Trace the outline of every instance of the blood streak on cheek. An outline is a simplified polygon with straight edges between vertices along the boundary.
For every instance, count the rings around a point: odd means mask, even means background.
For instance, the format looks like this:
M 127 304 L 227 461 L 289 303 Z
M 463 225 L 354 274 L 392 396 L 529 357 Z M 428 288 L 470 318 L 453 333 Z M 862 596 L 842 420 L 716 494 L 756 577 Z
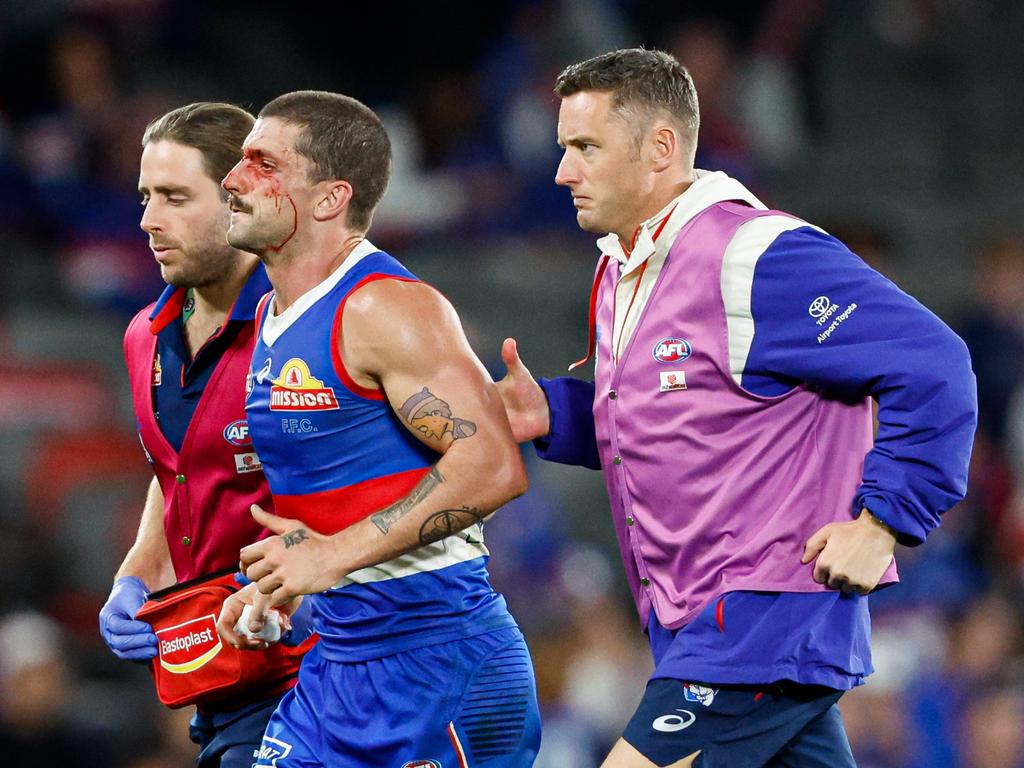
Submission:
M 271 176 L 266 179 L 269 187 L 265 193 L 265 197 L 273 199 L 276 213 L 280 214 L 284 206 L 284 201 L 287 199 L 294 209 L 294 204 L 289 196 L 281 191 L 280 186 L 280 180 Z
M 293 227 L 290 233 L 278 245 L 268 247 L 272 252 L 280 252 L 287 243 L 295 236 L 298 226 L 298 220 L 297 207 L 288 193 L 282 192 L 279 179 L 268 174 L 267 180 L 267 189 L 264 196 L 273 200 L 276 213 L 280 214 L 284 207 L 285 201 L 291 206 L 293 214 Z
M 270 246 L 269 249 L 274 252 L 280 252 L 283 247 L 294 237 L 297 232 L 298 226 L 298 219 L 297 208 L 289 194 L 277 195 L 277 208 L 279 213 L 281 209 L 281 198 L 286 199 L 291 206 L 293 213 L 293 229 L 282 242 L 275 246 Z

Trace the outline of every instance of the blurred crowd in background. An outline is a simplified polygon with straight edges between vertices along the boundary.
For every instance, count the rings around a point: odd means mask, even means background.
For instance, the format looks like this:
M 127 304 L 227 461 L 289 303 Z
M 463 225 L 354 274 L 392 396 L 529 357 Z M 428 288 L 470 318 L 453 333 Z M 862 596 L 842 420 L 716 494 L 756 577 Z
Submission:
M 557 375 L 586 345 L 586 299 L 596 253 L 591 236 L 578 232 L 569 194 L 552 183 L 556 165 L 554 77 L 565 64 L 606 50 L 641 44 L 671 51 L 690 69 L 700 93 L 702 120 L 697 166 L 733 174 L 769 204 L 821 225 L 943 317 L 968 342 L 978 380 L 981 414 L 968 496 L 922 548 L 897 551 L 903 583 L 872 598 L 876 674 L 841 702 L 855 752 L 862 768 L 1021 768 L 1024 764 L 1024 248 L 1024 98 L 1024 4 L 1008 0 L 775 0 L 768 2 L 660 2 L 656 0 L 538 0 L 442 5 L 405 22 L 401 7 L 342 4 L 325 19 L 319 4 L 296 0 L 267 9 L 256 3 L 191 0 L 13 0 L 0 4 L 0 621 L 0 728 L 5 766 L 173 768 L 190 765 L 196 751 L 185 736 L 188 712 L 160 708 L 145 668 L 116 660 L 98 636 L 96 616 L 136 528 L 150 472 L 134 430 L 120 343 L 128 319 L 163 287 L 138 222 L 137 166 L 147 121 L 191 100 L 226 100 L 256 110 L 280 92 L 305 88 L 339 90 L 366 101 L 384 117 L 394 142 L 396 171 L 370 237 L 453 298 L 480 358 L 500 377 L 500 340 L 511 334 L 534 375 Z M 536 666 L 545 730 L 538 768 L 595 766 L 632 713 L 652 666 L 625 588 L 599 475 L 541 462 L 526 448 L 532 489 L 487 523 L 492 575 L 527 634 Z

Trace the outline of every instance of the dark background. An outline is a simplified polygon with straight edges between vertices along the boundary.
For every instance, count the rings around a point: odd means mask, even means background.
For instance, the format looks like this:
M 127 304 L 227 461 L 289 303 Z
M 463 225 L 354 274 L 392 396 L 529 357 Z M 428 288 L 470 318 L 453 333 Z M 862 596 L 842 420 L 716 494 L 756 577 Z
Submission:
M 163 285 L 138 224 L 138 143 L 147 121 L 190 100 L 229 100 L 254 110 L 284 91 L 315 87 L 349 93 L 383 115 L 396 147 L 396 172 L 370 237 L 453 298 L 480 358 L 500 377 L 500 340 L 513 334 L 535 375 L 557 376 L 585 347 L 587 296 L 595 257 L 594 238 L 577 230 L 568 193 L 552 184 L 556 166 L 554 77 L 567 63 L 614 48 L 636 45 L 669 49 L 691 69 L 702 99 L 700 167 L 730 172 L 765 201 L 824 227 L 952 324 L 968 342 L 978 378 L 981 414 L 969 495 L 922 548 L 899 551 L 903 584 L 873 599 L 876 675 L 842 702 L 855 753 L 864 768 L 1020 768 L 1024 763 L 1021 616 L 1024 553 L 1022 364 L 1024 357 L 1023 141 L 1024 5 L 1006 0 L 787 0 L 729 3 L 586 0 L 427 5 L 279 3 L 203 2 L 196 0 L 9 0 L 0 4 L 0 572 L 0 714 L 9 765 L 153 768 L 188 765 L 195 752 L 184 738 L 186 715 L 159 708 L 145 669 L 116 661 L 99 639 L 95 618 L 136 527 L 149 472 L 135 434 L 119 344 L 126 323 Z M 536 664 L 546 730 L 539 768 L 596 766 L 632 711 L 651 667 L 614 548 L 603 486 L 597 473 L 538 463 L 527 450 L 532 490 L 488 522 L 492 575 L 526 632 Z

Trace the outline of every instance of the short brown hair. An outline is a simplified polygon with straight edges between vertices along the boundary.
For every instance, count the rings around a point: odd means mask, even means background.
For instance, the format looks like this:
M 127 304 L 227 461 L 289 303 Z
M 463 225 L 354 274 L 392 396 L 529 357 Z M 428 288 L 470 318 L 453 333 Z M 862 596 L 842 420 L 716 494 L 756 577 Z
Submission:
M 352 185 L 353 195 L 349 204 L 348 225 L 356 230 L 364 231 L 369 228 L 374 210 L 383 196 L 389 181 L 391 169 L 391 143 L 380 118 L 368 107 L 356 99 L 341 94 L 321 91 L 298 91 L 279 96 L 267 104 L 259 113 L 259 118 L 277 118 L 302 128 L 295 141 L 295 150 L 312 162 L 311 181 L 344 180 Z
M 207 174 L 218 185 L 242 156 L 242 145 L 256 120 L 249 112 L 232 104 L 215 102 L 198 102 L 175 109 L 154 120 L 147 126 L 141 142 L 143 147 L 154 141 L 167 140 L 197 149 L 202 155 Z
M 671 55 L 662 51 L 633 48 L 613 51 L 566 67 L 557 78 L 554 91 L 561 99 L 585 91 L 611 92 L 613 109 L 628 122 L 637 122 L 637 141 L 645 128 L 658 111 L 668 113 L 683 130 L 687 138 L 695 145 L 699 124 L 699 108 L 696 90 L 688 71 Z

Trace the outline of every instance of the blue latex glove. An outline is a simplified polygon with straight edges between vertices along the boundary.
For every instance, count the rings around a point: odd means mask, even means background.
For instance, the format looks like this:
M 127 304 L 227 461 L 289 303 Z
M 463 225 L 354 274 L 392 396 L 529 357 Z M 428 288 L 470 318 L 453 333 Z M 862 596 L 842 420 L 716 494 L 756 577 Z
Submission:
M 107 601 L 99 613 L 99 623 L 101 635 L 114 654 L 123 660 L 144 661 L 154 658 L 157 654 L 157 639 L 150 625 L 134 618 L 139 608 L 146 602 L 148 591 L 144 583 L 138 577 L 126 576 L 116 580 Z

